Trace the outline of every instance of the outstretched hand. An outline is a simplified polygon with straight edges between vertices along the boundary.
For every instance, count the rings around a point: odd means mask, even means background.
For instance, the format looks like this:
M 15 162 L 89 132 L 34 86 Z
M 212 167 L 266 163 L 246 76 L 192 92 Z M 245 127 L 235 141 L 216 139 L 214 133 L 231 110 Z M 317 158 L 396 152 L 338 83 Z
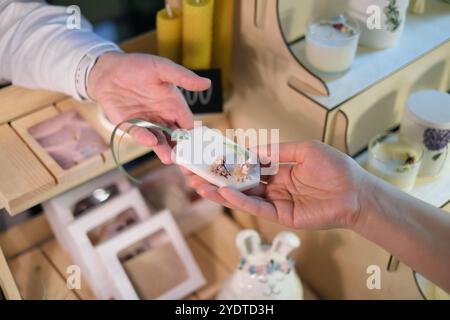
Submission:
M 210 184 L 198 176 L 190 175 L 189 184 L 202 196 L 228 207 L 248 212 L 255 215 L 293 228 L 316 229 L 323 229 L 339 227 L 352 228 L 357 222 L 361 211 L 360 190 L 367 175 L 365 171 L 355 163 L 355 161 L 346 155 L 320 142 L 311 142 L 309 143 L 292 143 L 279 145 L 279 155 L 270 154 L 259 154 L 260 157 L 274 159 L 278 157 L 280 164 L 278 173 L 272 176 L 267 176 L 267 185 L 261 184 L 256 188 L 245 193 L 229 188 L 218 188 Z
M 409 195 L 367 172 L 348 156 L 320 142 L 283 144 L 279 146 L 279 161 L 286 164 L 281 164 L 278 174 L 268 177 L 268 183 L 250 191 L 245 194 L 229 188 L 218 188 L 195 176 L 190 176 L 190 185 L 195 188 L 200 195 L 229 207 L 244 211 L 282 224 L 290 228 L 313 229 L 347 228 L 382 247 L 407 265 L 424 275 L 450 292 L 450 279 L 448 269 L 450 262 L 449 238 L 450 216 L 442 210 Z M 264 161 L 265 155 L 259 155 Z
M 203 91 L 209 88 L 211 83 L 209 79 L 203 78 L 183 67 L 167 59 L 156 56 L 143 54 L 128 54 L 112 52 L 107 52 L 100 57 L 89 75 L 87 92 L 89 96 L 101 106 L 108 117 L 114 124 L 136 117 L 161 124 L 173 129 L 177 128 L 192 129 L 194 118 L 183 96 L 177 86 L 192 91 Z M 167 139 L 164 135 L 151 132 L 143 128 L 134 128 L 130 133 L 132 137 L 140 143 L 153 149 L 163 163 L 167 164 L 171 163 L 171 148 Z

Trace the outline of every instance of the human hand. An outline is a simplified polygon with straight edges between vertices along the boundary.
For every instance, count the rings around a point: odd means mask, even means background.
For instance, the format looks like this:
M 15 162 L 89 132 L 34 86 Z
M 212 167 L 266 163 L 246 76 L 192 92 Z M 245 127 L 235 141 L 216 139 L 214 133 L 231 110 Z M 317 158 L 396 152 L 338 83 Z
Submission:
M 209 88 L 211 83 L 209 79 L 203 78 L 167 59 L 156 56 L 143 54 L 128 54 L 113 52 L 109 52 L 100 56 L 89 75 L 87 91 L 89 96 L 95 101 L 100 104 L 110 121 L 116 124 L 131 118 L 139 118 L 164 125 L 172 129 L 179 128 L 189 129 L 193 127 L 194 118 L 183 96 L 177 86 L 193 91 L 203 91 Z M 171 148 L 165 135 L 142 128 L 133 128 L 130 133 L 136 141 L 148 147 L 152 147 L 163 163 L 167 164 L 171 163 Z M 128 126 L 124 125 L 122 129 L 126 130 Z
M 378 245 L 407 265 L 450 292 L 450 279 L 448 269 L 450 262 L 450 252 L 448 244 L 450 240 L 450 216 L 442 210 L 403 192 L 394 186 L 368 173 L 348 156 L 322 143 L 321 142 L 283 144 L 279 148 L 279 161 L 292 163 L 280 165 L 280 170 L 276 175 L 270 176 L 267 185 L 263 184 L 245 194 L 229 188 L 218 188 L 193 175 L 189 176 L 189 183 L 200 195 L 234 209 L 245 211 L 292 228 L 311 229 L 348 228 L 366 239 Z M 277 159 L 277 155 L 271 157 L 269 152 L 269 159 Z M 260 154 L 263 164 L 266 157 Z
M 268 177 L 267 185 L 261 184 L 255 189 L 249 191 L 245 194 L 230 188 L 217 188 L 194 174 L 189 177 L 189 184 L 202 196 L 225 206 L 247 212 L 292 228 L 314 229 L 343 228 L 354 228 L 361 214 L 361 206 L 360 191 L 369 175 L 352 159 L 346 155 L 320 142 L 311 142 L 309 143 L 292 143 L 279 145 L 279 155 L 263 154 L 259 154 L 259 158 L 279 159 L 280 165 L 278 173 Z

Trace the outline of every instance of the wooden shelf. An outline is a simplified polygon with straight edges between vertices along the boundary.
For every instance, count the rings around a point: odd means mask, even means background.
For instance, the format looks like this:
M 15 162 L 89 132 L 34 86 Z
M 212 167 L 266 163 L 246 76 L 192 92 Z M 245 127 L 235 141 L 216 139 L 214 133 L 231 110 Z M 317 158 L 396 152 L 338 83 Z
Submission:
M 408 14 L 405 27 L 400 41 L 395 47 L 383 50 L 372 50 L 360 46 L 351 70 L 337 79 L 321 77 L 329 91 L 329 96 L 318 95 L 310 92 L 305 92 L 308 96 L 319 104 L 330 110 L 338 106 L 378 82 L 408 65 L 429 52 L 449 41 L 450 37 L 450 5 L 438 0 L 428 0 L 426 12 L 422 15 Z M 298 60 L 304 65 L 308 65 L 305 56 L 305 40 L 293 43 L 290 48 Z
M 437 179 L 422 179 L 418 178 L 416 184 L 413 189 L 409 194 L 415 197 L 436 207 L 442 208 L 446 206 L 450 200 L 450 173 L 445 176 Z M 362 166 L 365 167 L 368 157 L 368 152 L 365 152 L 354 159 Z

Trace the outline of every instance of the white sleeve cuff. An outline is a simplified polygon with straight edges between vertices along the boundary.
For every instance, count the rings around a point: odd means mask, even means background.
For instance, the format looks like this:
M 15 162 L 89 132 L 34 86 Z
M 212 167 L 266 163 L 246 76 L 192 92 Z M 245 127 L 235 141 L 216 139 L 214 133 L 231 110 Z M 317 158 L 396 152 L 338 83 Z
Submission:
M 79 100 L 84 100 L 93 101 L 89 96 L 87 92 L 87 88 L 89 75 L 98 58 L 103 54 L 107 52 L 123 52 L 116 44 L 112 43 L 99 43 L 87 51 L 79 62 L 76 70 L 74 79 L 75 83 L 75 87 L 76 95 L 73 96 Z

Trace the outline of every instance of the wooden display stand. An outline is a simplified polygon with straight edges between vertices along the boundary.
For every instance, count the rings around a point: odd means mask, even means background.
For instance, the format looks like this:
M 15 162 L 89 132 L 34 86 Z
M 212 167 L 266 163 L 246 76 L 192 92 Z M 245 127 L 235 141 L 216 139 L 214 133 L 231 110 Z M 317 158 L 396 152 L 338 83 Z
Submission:
M 280 128 L 280 140 L 285 141 L 313 139 L 323 139 L 327 115 L 326 109 L 317 106 L 315 102 L 302 92 L 310 92 L 324 96 L 329 94 L 324 82 L 299 64 L 285 43 L 278 17 L 277 1 L 250 0 L 241 2 L 237 9 L 237 16 L 235 30 L 234 53 L 232 79 L 233 95 L 227 107 L 230 112 L 230 117 L 233 127 L 246 129 L 250 128 L 263 129 Z
M 301 57 L 305 39 L 300 38 L 290 44 L 286 43 L 278 16 L 279 0 L 253 0 L 241 2 L 238 10 L 239 20 L 235 29 L 235 54 L 233 68 L 233 96 L 228 106 L 233 127 L 244 128 L 280 129 L 280 141 L 322 140 L 354 156 L 363 150 L 374 135 L 399 125 L 407 97 L 415 90 L 426 89 L 437 89 L 445 91 L 450 90 L 450 38 L 445 26 L 450 23 L 450 7 L 442 1 L 428 0 L 426 12 L 421 16 L 408 15 L 402 41 L 394 48 L 376 51 L 359 47 L 353 68 L 341 78 L 331 79 L 322 78 L 305 69 Z M 307 13 L 312 5 L 311 0 L 295 1 L 295 6 L 301 6 Z M 419 37 L 428 41 L 417 41 Z
M 230 120 L 234 128 L 280 129 L 281 142 L 317 139 L 326 142 L 352 155 L 356 154 L 367 147 L 368 141 L 376 134 L 398 126 L 407 98 L 412 91 L 431 88 L 446 91 L 450 89 L 450 41 L 448 32 L 444 35 L 442 26 L 449 23 L 450 15 L 442 15 L 442 11 L 450 11 L 450 7 L 442 2 L 433 0 L 428 2 L 427 11 L 423 16 L 408 16 L 404 33 L 405 40 L 396 49 L 376 52 L 361 48 L 357 57 L 359 64 L 342 78 L 331 80 L 322 79 L 306 70 L 296 55 L 297 48 L 302 38 L 288 46 L 282 34 L 278 13 L 277 1 L 254 0 L 241 2 L 238 9 L 239 19 L 235 35 L 235 54 L 233 73 L 233 96 L 229 104 Z M 422 299 L 411 269 L 401 263 L 395 272 L 386 271 L 390 254 L 381 248 L 351 232 L 339 230 L 317 232 L 305 231 L 297 232 L 302 240 L 302 247 L 297 253 L 300 276 L 312 285 L 319 295 L 327 299 Z M 407 61 L 388 64 L 390 69 L 372 76 L 371 65 L 361 65 L 369 56 L 381 63 L 403 49 L 407 54 Z M 369 265 L 379 265 L 382 271 L 382 290 L 368 290 L 366 286 L 367 270 Z M 283 227 L 258 219 L 256 223 L 267 240 L 271 240 Z M 427 43 L 421 47 L 408 45 L 408 41 L 417 38 L 417 32 L 428 33 Z M 244 217 L 243 225 L 253 226 L 255 221 L 236 211 L 236 218 Z M 358 76 L 368 78 L 370 85 L 358 87 Z M 450 200 L 450 189 L 443 196 Z

